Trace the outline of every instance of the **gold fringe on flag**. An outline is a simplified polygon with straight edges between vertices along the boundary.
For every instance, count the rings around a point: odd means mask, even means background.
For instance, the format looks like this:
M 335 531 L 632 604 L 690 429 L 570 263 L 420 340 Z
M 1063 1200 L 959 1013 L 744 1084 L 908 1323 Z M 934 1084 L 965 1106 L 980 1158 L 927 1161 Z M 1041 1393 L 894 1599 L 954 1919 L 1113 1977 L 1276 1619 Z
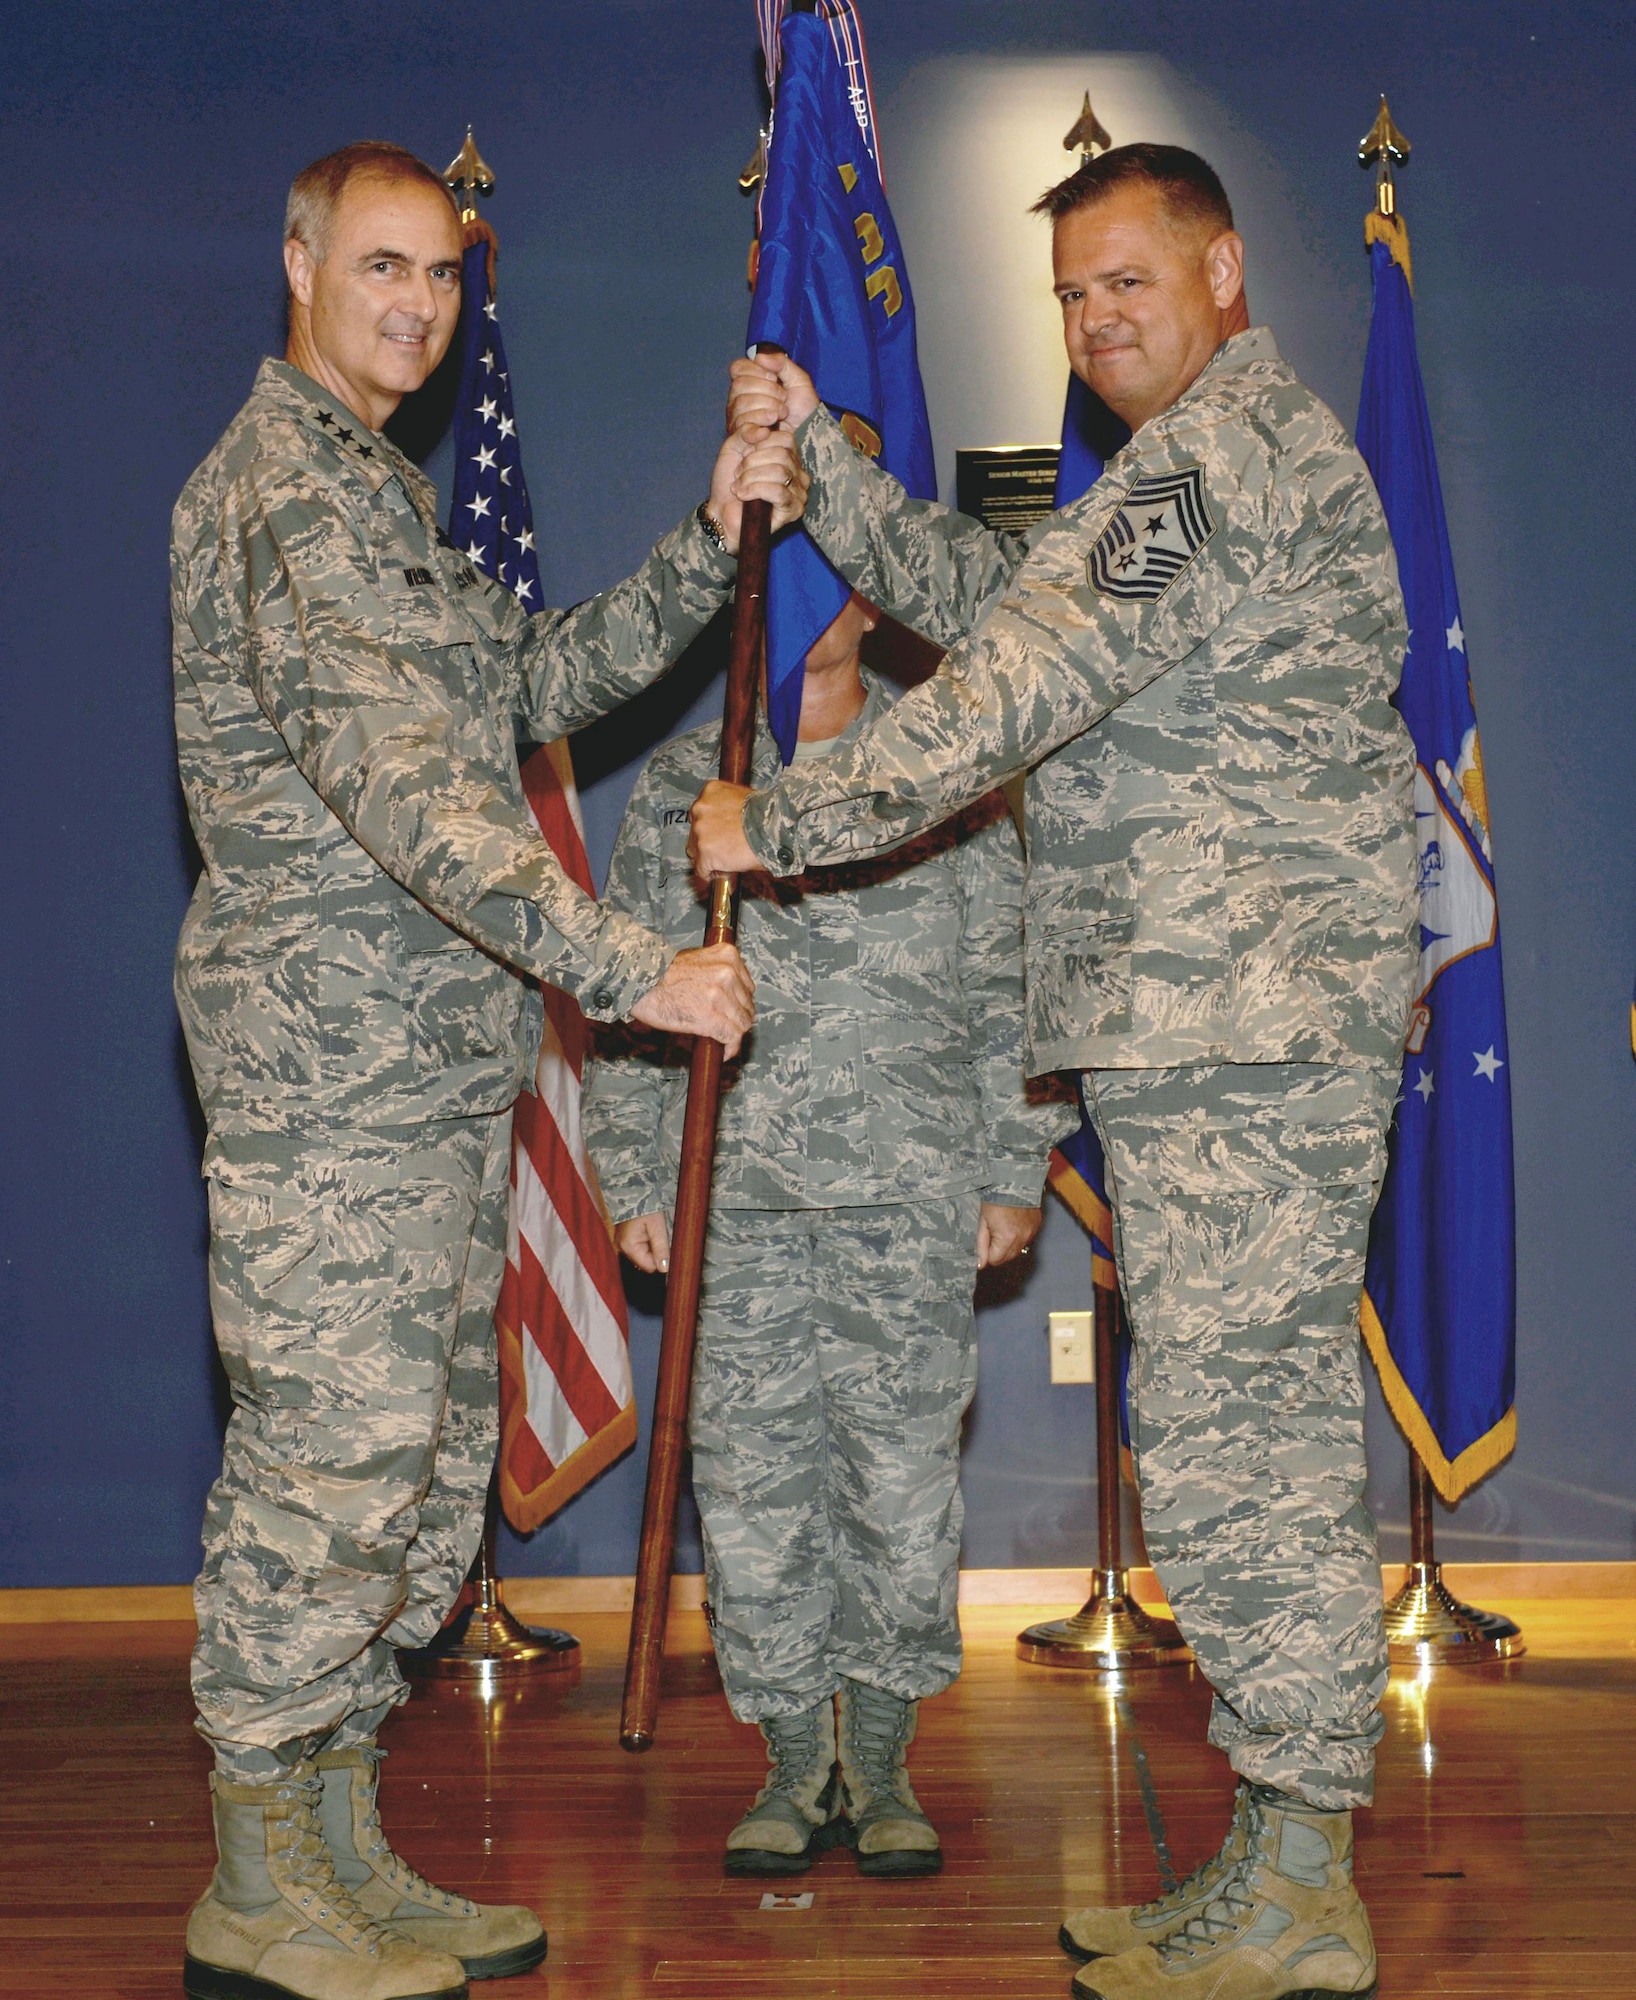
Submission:
M 1514 1405 L 1491 1429 L 1450 1460 L 1443 1451 L 1432 1428 L 1392 1356 L 1381 1321 L 1366 1291 L 1362 1296 L 1360 1312 L 1362 1334 L 1375 1363 L 1390 1410 L 1445 1503 L 1452 1505 L 1513 1453 L 1517 1437 L 1516 1411 Z

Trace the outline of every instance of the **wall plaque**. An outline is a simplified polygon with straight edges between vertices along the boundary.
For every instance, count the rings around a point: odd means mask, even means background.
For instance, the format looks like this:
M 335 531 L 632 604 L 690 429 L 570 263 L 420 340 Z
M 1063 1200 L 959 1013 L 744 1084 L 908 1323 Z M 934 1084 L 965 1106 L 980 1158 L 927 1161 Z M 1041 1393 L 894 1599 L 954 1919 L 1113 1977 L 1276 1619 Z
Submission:
M 1057 445 L 957 449 L 956 458 L 956 510 L 981 521 L 989 530 L 1021 534 L 1052 511 L 1054 487 L 1060 451 Z

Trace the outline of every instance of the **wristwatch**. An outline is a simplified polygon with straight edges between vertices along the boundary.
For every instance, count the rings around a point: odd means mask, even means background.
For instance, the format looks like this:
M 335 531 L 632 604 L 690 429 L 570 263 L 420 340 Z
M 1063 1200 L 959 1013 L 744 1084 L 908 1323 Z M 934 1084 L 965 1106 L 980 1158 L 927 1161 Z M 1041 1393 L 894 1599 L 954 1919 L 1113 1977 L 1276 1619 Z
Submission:
M 708 511 L 708 502 L 701 502 L 695 512 L 695 517 L 701 530 L 709 541 L 719 550 L 724 553 L 730 553 L 725 535 L 721 526 Z

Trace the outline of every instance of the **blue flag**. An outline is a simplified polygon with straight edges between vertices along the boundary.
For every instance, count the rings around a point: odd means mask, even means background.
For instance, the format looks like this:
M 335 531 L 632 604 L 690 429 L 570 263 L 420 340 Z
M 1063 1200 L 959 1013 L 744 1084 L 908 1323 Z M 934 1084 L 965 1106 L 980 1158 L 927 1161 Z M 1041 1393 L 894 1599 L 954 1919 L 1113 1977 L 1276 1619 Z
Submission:
M 1060 450 L 1052 506 L 1059 510 L 1081 497 L 1101 477 L 1107 458 L 1118 445 L 1108 435 L 1109 427 L 1119 423 L 1078 376 L 1070 373 L 1063 418 Z
M 465 249 L 462 274 L 461 373 L 453 426 L 455 464 L 448 535 L 483 572 L 505 584 L 529 612 L 541 609 L 541 581 L 529 498 L 524 478 L 508 369 L 489 278 L 487 243 L 480 241 Z
M 933 452 L 916 348 L 914 308 L 903 251 L 886 201 L 870 140 L 865 89 L 848 79 L 829 22 L 803 13 L 782 22 L 780 70 L 762 206 L 758 261 L 747 341 L 782 347 L 812 376 L 822 399 L 837 413 L 852 439 L 917 498 L 935 497 Z M 781 534 L 772 551 L 767 608 L 768 720 L 786 765 L 794 755 L 806 654 L 846 603 L 851 588 L 798 526 Z
M 1429 417 L 1417 358 L 1406 232 L 1399 218 L 1370 217 L 1374 304 L 1358 423 L 1358 445 L 1376 481 L 1393 538 L 1411 629 L 1397 705 L 1409 726 L 1416 750 L 1415 807 L 1419 835 L 1422 957 L 1385 1182 L 1372 1224 L 1362 1311 L 1363 1329 L 1393 1413 L 1445 1499 L 1453 1502 L 1514 1447 L 1514 1209 L 1508 1056 L 1489 812 L 1461 618 Z

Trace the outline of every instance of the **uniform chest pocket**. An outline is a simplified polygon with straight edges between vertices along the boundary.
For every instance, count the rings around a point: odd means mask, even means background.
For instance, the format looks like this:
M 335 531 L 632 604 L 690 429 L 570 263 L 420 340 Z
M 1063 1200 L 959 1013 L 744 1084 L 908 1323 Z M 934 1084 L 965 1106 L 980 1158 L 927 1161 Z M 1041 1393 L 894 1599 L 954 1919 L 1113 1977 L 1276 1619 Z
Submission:
M 966 1025 L 959 959 L 964 912 L 953 867 L 944 861 L 932 861 L 865 886 L 858 895 L 858 975 L 881 1015 L 913 1015 L 929 1023 Z
M 455 739 L 463 752 L 484 766 L 515 803 L 522 797 L 499 656 L 465 614 L 467 607 L 452 600 L 442 571 L 398 564 L 382 571 L 381 591 L 388 610 L 393 641 L 411 657 L 403 663 L 408 673 L 424 682 L 431 701 L 454 719 Z
M 448 597 L 440 570 L 431 567 L 387 562 L 380 571 L 380 591 L 391 621 L 393 638 L 418 648 L 437 649 L 463 646 L 470 651 L 474 632 L 462 609 Z

